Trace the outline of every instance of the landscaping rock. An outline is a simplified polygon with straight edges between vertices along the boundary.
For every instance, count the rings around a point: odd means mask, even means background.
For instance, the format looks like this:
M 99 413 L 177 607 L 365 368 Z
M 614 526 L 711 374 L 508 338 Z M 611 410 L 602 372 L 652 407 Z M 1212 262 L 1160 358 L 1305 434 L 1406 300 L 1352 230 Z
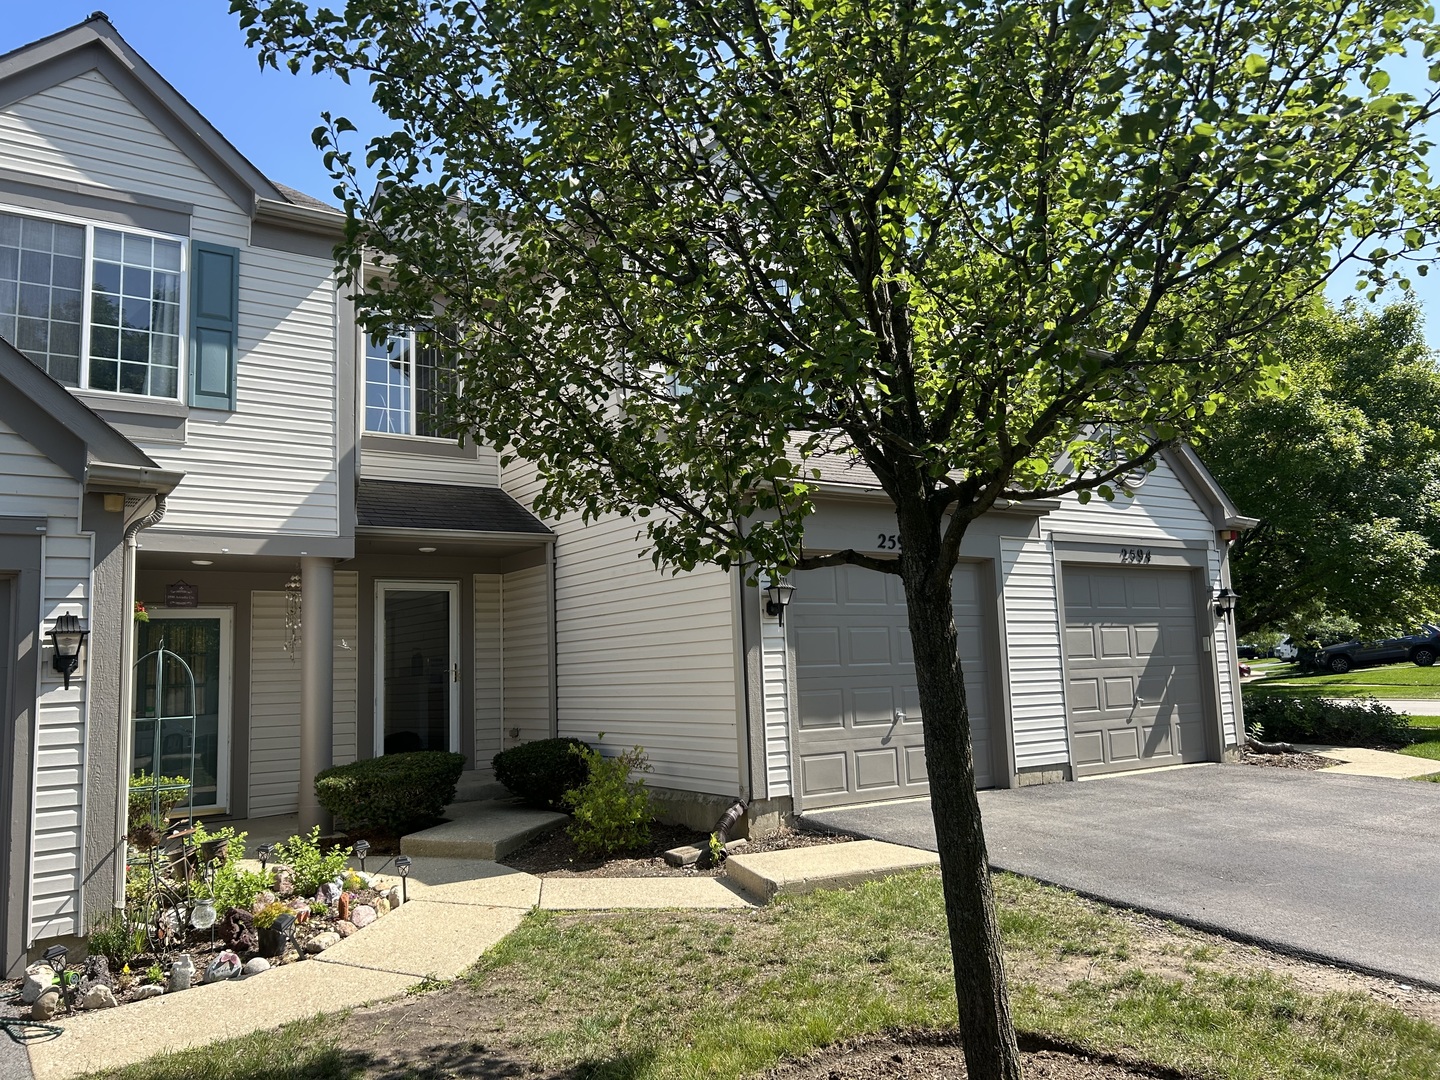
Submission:
M 346 920 L 350 918 L 351 900 L 347 894 L 342 893 L 336 900 L 338 916 L 339 920 Z
M 357 926 L 348 920 L 343 919 L 336 922 L 335 927 L 335 931 L 339 934 L 341 938 L 346 938 L 357 932 Z
M 112 990 L 109 986 L 102 983 L 95 983 L 83 992 L 79 1006 L 84 1010 L 91 1011 L 115 1007 L 118 1003 Z
M 312 955 L 318 954 L 340 942 L 341 938 L 339 933 L 328 931 L 317 935 L 306 942 L 304 948 L 305 952 Z
M 236 953 L 227 950 L 220 953 L 216 958 L 206 969 L 203 981 L 207 984 L 236 978 L 240 974 L 242 967 L 241 961 Z
M 293 895 L 295 890 L 293 875 L 288 871 L 282 870 L 277 874 L 275 891 L 278 896 L 282 898 L 287 898 Z
M 225 913 L 219 924 L 219 936 L 229 948 L 237 952 L 251 952 L 258 949 L 258 936 L 253 924 L 253 913 L 239 908 L 231 907 Z
M 173 992 L 188 990 L 192 985 L 196 969 L 192 958 L 187 954 L 181 956 L 172 963 L 169 979 L 168 989 Z
M 162 996 L 165 992 L 165 988 L 158 984 L 147 984 L 136 989 L 135 994 L 135 1000 L 145 1000 L 156 997 Z
M 53 986 L 39 995 L 32 1005 L 31 1010 L 31 1018 L 36 1021 L 44 1022 L 53 1019 L 60 1010 L 61 1006 L 61 994 L 59 988 Z
M 270 961 L 266 958 L 257 956 L 252 958 L 244 964 L 241 973 L 242 977 L 250 977 L 270 970 L 271 966 Z
M 667 865 L 674 867 L 695 866 L 703 853 L 699 847 L 687 845 L 665 851 L 662 856 Z
M 333 906 L 340 898 L 342 891 L 340 882 L 326 882 L 319 887 L 316 896 L 317 901 Z
M 377 913 L 374 907 L 362 904 L 354 907 L 350 914 L 350 920 L 357 929 L 362 929 L 375 921 L 377 917 Z
M 82 995 L 93 986 L 102 985 L 114 991 L 115 983 L 108 959 L 102 955 L 94 954 L 86 958 L 80 975 L 79 988 Z
M 56 985 L 56 976 L 54 970 L 48 964 L 38 963 L 30 965 L 22 988 L 21 999 L 25 1004 L 34 1004 L 39 997 L 48 989 Z
M 725 843 L 724 848 L 728 856 L 742 853 L 749 847 L 749 840 L 744 838 L 739 838 Z
M 266 907 L 275 902 L 277 898 L 275 894 L 268 890 L 263 890 L 257 895 L 252 904 L 252 912 L 258 914 Z
M 389 913 L 391 909 L 387 896 L 381 895 L 375 902 L 374 906 L 377 917 L 383 916 Z
M 386 895 L 391 910 L 399 909 L 403 901 L 402 889 L 398 885 L 392 887 Z

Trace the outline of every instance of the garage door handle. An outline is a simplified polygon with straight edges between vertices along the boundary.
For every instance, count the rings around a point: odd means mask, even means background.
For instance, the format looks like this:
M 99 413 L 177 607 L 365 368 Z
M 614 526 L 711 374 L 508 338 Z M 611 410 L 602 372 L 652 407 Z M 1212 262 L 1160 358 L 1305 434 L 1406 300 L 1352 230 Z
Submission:
M 894 724 L 901 724 L 905 723 L 906 715 L 903 710 L 896 710 L 894 713 Z

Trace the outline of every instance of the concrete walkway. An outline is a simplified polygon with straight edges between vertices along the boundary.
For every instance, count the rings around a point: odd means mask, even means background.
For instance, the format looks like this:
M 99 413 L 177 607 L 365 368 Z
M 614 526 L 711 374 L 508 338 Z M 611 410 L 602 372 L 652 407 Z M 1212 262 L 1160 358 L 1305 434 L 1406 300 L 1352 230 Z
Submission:
M 37 1080 L 52 1080 L 125 1066 L 153 1056 L 273 1028 L 320 1013 L 332 1013 L 402 994 L 424 979 L 454 980 L 517 926 L 531 909 L 562 910 L 641 908 L 730 908 L 751 906 L 751 902 L 720 878 L 541 878 L 484 860 L 417 857 L 406 887 L 408 900 L 402 907 L 315 957 L 243 980 L 215 984 L 99 1012 L 85 1013 L 63 1019 L 64 1036 L 29 1046 L 30 1065 Z
M 1326 768 L 1314 770 L 1321 775 L 1369 776 L 1396 779 L 1408 779 L 1440 772 L 1440 761 L 1381 750 L 1328 745 L 1294 744 L 1296 749 L 1331 759 L 1339 763 Z

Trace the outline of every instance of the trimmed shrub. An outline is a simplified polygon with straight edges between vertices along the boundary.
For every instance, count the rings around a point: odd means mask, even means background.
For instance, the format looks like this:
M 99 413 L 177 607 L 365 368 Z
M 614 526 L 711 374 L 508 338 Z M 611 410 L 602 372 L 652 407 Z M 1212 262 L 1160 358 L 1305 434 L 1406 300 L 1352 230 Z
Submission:
M 336 847 L 327 852 L 321 838 L 319 826 L 315 826 L 308 835 L 293 836 L 274 845 L 273 855 L 276 862 L 289 868 L 295 892 L 302 897 L 314 896 L 322 884 L 336 879 L 344 873 L 353 850 L 349 847 Z
M 1318 698 L 1301 699 L 1273 694 L 1264 694 L 1246 698 L 1244 705 L 1246 728 L 1257 737 L 1269 741 L 1324 743 L 1365 746 L 1402 746 L 1411 743 L 1410 730 L 1406 717 L 1372 698 L 1360 700 L 1341 700 Z
M 652 817 L 651 796 L 642 779 L 630 780 L 631 772 L 650 772 L 651 767 L 642 748 L 638 747 L 612 758 L 605 758 L 597 750 L 586 748 L 582 755 L 588 766 L 588 778 L 583 785 L 565 796 L 565 803 L 572 808 L 573 820 L 567 831 L 582 853 L 608 856 L 641 846 L 650 840 Z
M 361 760 L 322 771 L 316 776 L 315 789 L 319 803 L 351 830 L 371 829 L 384 833 L 397 835 L 439 817 L 454 798 L 465 760 L 462 754 L 440 751 L 417 751 Z
M 591 752 L 583 741 L 572 738 L 552 738 L 524 743 L 501 752 L 492 759 L 495 776 L 507 789 L 531 806 L 542 809 L 564 810 L 566 795 L 586 783 L 590 771 L 584 754 Z

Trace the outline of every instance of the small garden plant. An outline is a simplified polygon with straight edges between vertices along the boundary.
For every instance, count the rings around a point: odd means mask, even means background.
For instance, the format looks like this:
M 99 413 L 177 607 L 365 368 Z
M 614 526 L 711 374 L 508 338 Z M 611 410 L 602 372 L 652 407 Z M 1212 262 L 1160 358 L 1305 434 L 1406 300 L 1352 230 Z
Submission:
M 303 896 L 313 896 L 321 885 L 330 882 L 344 874 L 353 849 L 336 847 L 327 852 L 323 849 L 319 827 L 315 826 L 307 836 L 296 836 L 274 845 L 274 859 L 289 868 L 295 892 Z
M 597 750 L 587 746 L 571 752 L 586 762 L 588 778 L 580 787 L 565 794 L 564 801 L 574 815 L 567 832 L 582 852 L 594 855 L 611 855 L 641 846 L 649 841 L 653 816 L 650 792 L 641 778 L 631 779 L 631 774 L 649 772 L 652 768 L 643 749 L 639 746 L 610 758 L 605 757 Z

